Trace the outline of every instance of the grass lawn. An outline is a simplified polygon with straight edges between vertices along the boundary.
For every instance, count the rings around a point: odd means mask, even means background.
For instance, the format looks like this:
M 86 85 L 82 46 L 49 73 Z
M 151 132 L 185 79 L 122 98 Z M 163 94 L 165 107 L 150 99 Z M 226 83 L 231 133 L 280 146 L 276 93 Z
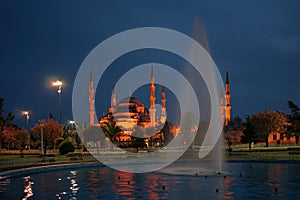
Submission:
M 43 161 L 40 155 L 40 151 L 36 150 L 23 151 L 23 157 L 21 157 L 19 151 L 9 151 L 5 150 L 7 151 L 2 151 L 2 154 L 0 156 L 0 172 L 10 170 L 38 166 L 58 164 L 76 163 L 85 162 L 98 162 L 92 155 L 87 152 L 82 153 L 82 160 L 72 160 L 65 155 L 61 155 L 56 151 L 49 151 L 48 157 Z M 300 146 L 282 146 L 278 147 L 272 146 L 274 147 L 256 147 L 250 151 L 247 147 L 233 147 L 233 150 L 231 152 L 224 150 L 226 156 L 225 156 L 228 161 L 258 160 L 265 161 L 300 161 Z
M 46 156 L 46 159 L 42 160 L 42 159 L 38 152 L 36 153 L 31 152 L 27 151 L 28 152 L 24 151 L 23 157 L 20 156 L 20 152 L 12 151 L 6 151 L 5 154 L 1 154 L 0 157 L 0 172 L 3 171 L 30 167 L 47 165 L 60 164 L 74 163 L 83 162 L 92 162 L 96 161 L 95 158 L 88 153 L 83 153 L 82 160 L 70 160 L 70 158 L 65 155 L 61 155 L 57 153 L 53 154 L 47 154 L 49 157 Z
M 233 150 L 230 152 L 226 152 L 226 158 L 229 160 L 292 160 L 290 161 L 296 160 L 300 160 L 300 146 L 294 146 L 282 146 L 262 147 L 258 147 L 252 148 L 250 152 L 248 147 L 233 147 Z

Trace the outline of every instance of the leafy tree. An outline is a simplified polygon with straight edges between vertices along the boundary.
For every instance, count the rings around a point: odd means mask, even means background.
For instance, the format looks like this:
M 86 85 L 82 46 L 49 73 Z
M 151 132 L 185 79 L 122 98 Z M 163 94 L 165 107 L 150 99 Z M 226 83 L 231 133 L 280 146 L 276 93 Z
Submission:
M 229 123 L 233 130 L 239 130 L 243 128 L 243 122 L 241 118 L 237 116 L 238 117 L 234 117 L 230 122 L 231 123 Z
M 42 122 L 35 125 L 31 130 L 35 137 L 38 141 L 41 141 L 41 129 L 43 129 L 43 133 L 44 149 L 44 154 L 46 154 L 46 149 L 49 148 L 54 148 L 56 139 L 60 137 L 61 133 L 61 125 L 59 124 L 51 118 L 42 120 L 40 121 Z M 41 127 L 41 123 L 44 125 Z
M 172 141 L 174 137 L 173 135 L 170 131 L 170 122 L 168 121 L 166 121 L 161 131 L 163 132 L 164 136 L 164 145 L 166 145 Z
M 9 125 L 4 128 L 3 133 L 5 137 L 5 141 L 10 147 L 14 149 L 16 148 L 20 150 L 21 156 L 22 158 L 23 156 L 23 150 L 27 147 L 25 146 L 29 146 L 30 137 L 28 132 L 26 131 L 28 130 L 18 128 L 16 125 Z
M 61 137 L 65 139 L 66 139 L 70 136 L 69 131 L 69 127 L 64 125 L 61 125 Z
M 76 129 L 72 134 L 75 139 L 76 145 L 78 148 L 82 143 L 81 138 L 80 138 L 78 133 Z
M 3 130 L 4 132 L 5 127 L 13 124 L 12 123 L 12 122 L 14 118 L 14 115 L 12 113 L 8 113 L 7 116 L 3 116 L 4 112 L 4 99 L 2 98 L 0 98 L 0 154 L 1 156 L 2 144 L 5 140 L 6 139 Z
M 101 127 L 106 136 L 108 137 L 110 141 L 115 142 L 115 137 L 117 133 L 121 131 L 121 129 L 117 126 L 116 122 L 112 121 L 108 121 L 110 122 L 104 122 L 104 125 Z
M 5 127 L 3 131 L 4 138 L 5 138 L 4 142 L 8 144 L 9 148 L 13 148 L 13 149 L 17 147 L 15 147 L 16 141 L 17 129 L 19 129 L 15 126 L 13 125 L 9 125 Z
M 300 133 L 300 115 L 299 110 L 300 110 L 298 106 L 291 101 L 288 101 L 288 106 L 291 110 L 291 115 L 288 115 L 288 120 L 290 124 L 290 125 L 287 132 L 288 136 L 295 136 L 296 140 L 296 144 L 298 144 Z
M 243 135 L 241 137 L 241 142 L 244 143 L 248 143 L 249 145 L 249 150 L 251 150 L 251 143 L 253 142 L 257 142 L 258 140 L 258 136 L 254 126 L 252 124 L 249 116 L 247 116 L 246 121 L 244 127 L 245 125 L 245 129 L 243 131 Z
M 282 133 L 286 131 L 287 123 L 287 119 L 286 115 L 280 112 L 268 110 L 265 111 L 260 113 L 254 114 L 256 115 L 251 116 L 250 120 L 255 129 L 260 137 L 264 138 L 266 143 L 266 147 L 268 147 L 268 138 L 269 134 L 273 132 L 277 132 Z
M 61 137 L 60 137 L 56 139 L 55 142 L 55 146 L 58 147 L 59 147 L 59 146 L 65 139 Z
M 23 157 L 23 151 L 29 144 L 30 137 L 29 136 L 29 132 L 28 134 L 27 130 L 23 129 L 19 129 L 17 130 L 16 139 L 16 145 L 19 149 L 20 151 L 20 156 Z

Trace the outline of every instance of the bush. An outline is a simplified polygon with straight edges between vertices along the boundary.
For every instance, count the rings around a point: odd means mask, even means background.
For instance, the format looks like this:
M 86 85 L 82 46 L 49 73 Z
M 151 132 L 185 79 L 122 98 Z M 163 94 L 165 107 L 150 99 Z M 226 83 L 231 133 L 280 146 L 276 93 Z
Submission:
M 61 155 L 64 155 L 70 152 L 74 152 L 74 147 L 72 143 L 70 141 L 66 140 L 62 142 L 61 142 L 59 146 L 59 151 Z
M 64 138 L 60 137 L 61 138 L 57 138 L 55 141 L 55 147 L 58 148 L 61 143 L 65 140 Z

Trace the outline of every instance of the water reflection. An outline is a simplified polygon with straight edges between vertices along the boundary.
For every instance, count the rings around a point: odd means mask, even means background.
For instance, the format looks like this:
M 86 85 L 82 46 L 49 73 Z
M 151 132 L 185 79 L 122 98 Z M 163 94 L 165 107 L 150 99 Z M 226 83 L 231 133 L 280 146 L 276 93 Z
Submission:
M 231 168 L 233 172 L 231 176 L 226 178 L 226 181 L 224 186 L 225 190 L 224 198 L 227 199 L 269 199 L 298 199 L 299 195 L 300 185 L 299 186 L 300 177 L 299 164 L 273 163 L 236 163 L 232 164 L 228 164 L 227 168 Z M 241 177 L 238 175 L 242 173 Z
M 281 182 L 282 177 L 283 173 L 282 175 L 283 170 L 282 167 L 284 166 L 278 165 L 272 166 L 272 168 L 269 164 L 267 172 L 267 179 L 270 180 L 266 183 L 268 187 L 272 190 L 273 190 L 270 194 L 270 196 L 285 196 L 282 193 L 278 192 L 278 188 L 283 189 L 282 180 Z
M 9 177 L 0 177 L 0 194 L 5 192 L 7 188 L 7 187 L 10 183 L 11 181 Z
M 16 177 L 0 181 L 2 186 L 0 193 L 0 199 L 96 199 L 197 199 L 201 198 L 206 199 L 289 199 L 298 199 L 300 188 L 300 175 L 299 164 L 250 163 L 226 163 L 226 171 L 232 171 L 232 173 L 224 175 L 201 176 L 197 175 L 180 175 L 157 173 L 134 174 L 121 172 L 105 167 L 99 167 L 81 168 L 77 170 L 67 170 L 51 171 L 40 173 L 34 173 L 24 178 Z
M 70 172 L 69 176 L 65 177 L 70 181 L 69 184 L 70 184 L 69 187 L 70 192 L 69 196 L 69 200 L 77 200 L 77 192 L 79 191 L 80 187 L 79 188 L 78 182 L 76 178 L 77 178 L 77 171 L 73 170 L 75 171 L 70 171 Z M 57 199 L 63 199 L 65 195 L 69 194 L 65 191 L 63 191 L 57 194 L 56 195 Z M 62 181 L 62 178 L 58 178 L 58 181 Z
M 106 168 L 95 168 L 89 170 L 86 175 L 87 175 L 86 180 L 84 181 L 89 192 L 88 197 L 90 199 L 108 198 L 135 199 L 139 199 L 143 198 L 150 199 L 166 199 L 168 196 L 167 192 L 170 188 L 169 183 L 167 180 L 162 179 L 162 175 L 150 173 L 144 174 L 137 174 L 127 173 Z
M 147 177 L 147 181 L 149 185 L 150 186 L 146 188 L 147 194 L 148 192 L 147 199 L 166 199 L 168 196 L 167 190 L 168 192 L 170 189 L 169 182 L 161 178 L 158 174 L 147 174 L 146 177 Z M 165 192 L 162 192 L 163 191 Z
M 127 198 L 131 196 L 133 196 L 133 194 L 136 188 L 136 183 L 134 179 L 134 174 L 130 173 L 121 172 L 116 170 L 113 176 L 113 181 L 114 183 L 111 188 L 112 192 L 121 196 L 127 196 Z
M 235 192 L 227 189 L 230 187 L 235 187 L 237 185 L 236 182 L 237 179 L 234 177 L 226 176 L 226 178 L 224 178 L 224 184 L 223 184 L 225 189 L 224 194 L 224 199 L 229 200 L 233 199 L 233 197 L 235 193 Z
M 33 196 L 34 195 L 33 190 L 33 186 L 34 182 L 32 181 L 30 176 L 25 176 L 27 177 L 23 177 L 24 183 L 25 183 L 24 190 L 25 195 L 24 196 L 22 199 L 22 200 L 26 200 Z

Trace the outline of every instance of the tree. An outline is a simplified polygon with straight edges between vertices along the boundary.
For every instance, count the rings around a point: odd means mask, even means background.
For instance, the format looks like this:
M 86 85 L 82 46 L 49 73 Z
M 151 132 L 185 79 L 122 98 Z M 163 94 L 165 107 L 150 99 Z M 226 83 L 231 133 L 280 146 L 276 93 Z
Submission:
M 56 139 L 55 142 L 55 147 L 58 148 L 59 148 L 59 146 L 65 139 L 61 137 L 60 137 Z
M 252 124 L 249 116 L 247 116 L 246 121 L 244 125 L 245 129 L 243 131 L 243 135 L 241 137 L 241 142 L 244 143 L 248 143 L 249 145 L 249 151 L 251 150 L 251 146 L 252 142 L 256 142 L 258 140 L 258 136 L 254 126 Z
M 291 101 L 288 101 L 288 106 L 291 110 L 291 115 L 288 115 L 288 121 L 290 124 L 290 126 L 288 126 L 288 130 L 287 133 L 289 137 L 291 136 L 295 136 L 296 142 L 296 144 L 298 144 L 300 133 L 300 115 L 299 110 L 300 110 L 298 106 Z
M 36 124 L 35 125 L 31 130 L 35 137 L 38 141 L 41 141 L 41 129 L 43 129 L 43 133 L 44 149 L 44 154 L 46 154 L 46 149 L 49 148 L 54 148 L 56 139 L 60 137 L 61 133 L 61 125 L 59 124 L 51 118 L 47 119 L 45 119 L 40 121 L 40 123 Z M 41 124 L 43 124 L 43 127 L 41 127 Z
M 230 122 L 230 126 L 231 126 L 233 130 L 241 130 L 243 127 L 243 122 L 241 118 L 237 116 L 238 117 L 234 117 Z
M 61 137 L 65 139 L 66 139 L 70 136 L 69 131 L 69 127 L 64 125 L 61 125 Z
M 6 117 L 4 116 L 3 115 L 4 111 L 3 106 L 4 108 L 4 99 L 2 98 L 0 98 L 0 154 L 1 156 L 2 144 L 5 140 L 6 139 L 3 130 L 4 132 L 5 127 L 9 125 L 12 125 L 12 122 L 14 118 L 14 115 L 12 113 L 8 113 Z
M 16 136 L 16 145 L 18 149 L 19 147 L 20 152 L 20 156 L 23 157 L 23 151 L 28 145 L 29 147 L 29 139 L 30 141 L 29 132 L 28 134 L 27 130 L 23 129 L 18 129 Z
M 6 126 L 5 126 L 3 131 L 3 135 L 5 139 L 4 142 L 7 143 L 8 147 L 13 149 L 16 148 L 16 137 L 18 129 L 15 125 L 8 125 Z
M 110 141 L 115 142 L 115 137 L 117 133 L 121 131 L 121 129 L 117 126 L 116 122 L 112 121 L 108 121 L 110 122 L 104 122 L 104 125 L 102 126 L 101 127 L 106 136 L 108 137 Z
M 172 141 L 174 137 L 172 133 L 170 131 L 170 122 L 168 121 L 166 121 L 161 131 L 163 132 L 164 136 L 164 144 L 165 146 Z
M 30 137 L 28 132 L 26 131 L 28 130 L 18 128 L 16 125 L 9 125 L 5 127 L 3 131 L 3 134 L 5 138 L 4 142 L 5 141 L 8 145 L 9 147 L 15 149 L 19 149 L 21 154 L 21 157 L 23 157 L 23 150 L 27 147 L 29 146 Z
M 276 111 L 267 110 L 265 111 L 260 113 L 254 114 L 256 115 L 251 116 L 250 120 L 255 129 L 260 137 L 264 138 L 266 143 L 266 147 L 268 147 L 268 137 L 270 133 L 274 132 L 285 133 L 288 122 L 287 124 L 287 119 L 286 115 L 280 112 Z

